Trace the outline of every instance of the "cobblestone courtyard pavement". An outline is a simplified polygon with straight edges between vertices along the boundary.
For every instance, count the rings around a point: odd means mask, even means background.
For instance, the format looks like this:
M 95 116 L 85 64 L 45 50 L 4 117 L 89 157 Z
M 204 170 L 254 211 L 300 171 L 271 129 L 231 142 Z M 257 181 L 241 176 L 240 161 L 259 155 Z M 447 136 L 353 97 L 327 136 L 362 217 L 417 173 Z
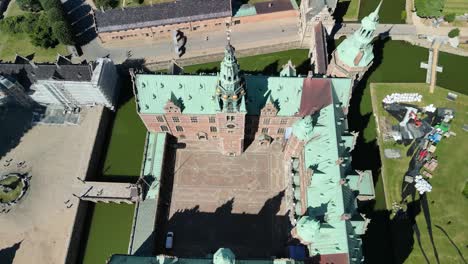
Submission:
M 186 149 L 177 149 L 172 196 L 170 207 L 168 230 L 175 233 L 174 253 L 178 256 L 202 257 L 214 252 L 220 247 L 230 247 L 237 257 L 265 257 L 282 255 L 289 233 L 289 222 L 284 202 L 285 176 L 286 172 L 282 158 L 281 146 L 276 144 L 269 147 L 252 146 L 239 157 L 228 157 L 221 154 L 207 143 L 192 145 L 188 143 Z

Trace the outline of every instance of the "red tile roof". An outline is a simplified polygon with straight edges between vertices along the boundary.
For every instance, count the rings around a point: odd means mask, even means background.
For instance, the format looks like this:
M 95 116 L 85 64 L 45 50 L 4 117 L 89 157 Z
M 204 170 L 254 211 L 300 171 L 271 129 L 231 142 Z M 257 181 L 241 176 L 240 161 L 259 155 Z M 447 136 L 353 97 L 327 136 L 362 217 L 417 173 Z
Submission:
M 321 109 L 326 106 L 332 103 L 331 79 L 305 78 L 303 82 L 303 85 L 299 115 L 302 116 L 310 115 Z

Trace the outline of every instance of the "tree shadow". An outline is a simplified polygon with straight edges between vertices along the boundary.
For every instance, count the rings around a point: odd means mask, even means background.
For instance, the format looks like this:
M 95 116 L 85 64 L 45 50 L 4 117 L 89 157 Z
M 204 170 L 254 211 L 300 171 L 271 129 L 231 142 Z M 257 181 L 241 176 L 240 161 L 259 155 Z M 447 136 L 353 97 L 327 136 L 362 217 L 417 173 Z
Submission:
M 16 243 L 12 246 L 7 248 L 0 249 L 0 263 L 5 264 L 13 264 L 13 261 L 15 257 L 16 253 L 20 247 L 22 241 Z
M 463 262 L 464 263 L 466 264 L 467 262 L 463 255 L 461 251 L 454 242 L 448 234 L 442 227 L 438 225 L 433 225 L 437 228 L 442 231 L 447 238 L 456 250 L 460 257 Z

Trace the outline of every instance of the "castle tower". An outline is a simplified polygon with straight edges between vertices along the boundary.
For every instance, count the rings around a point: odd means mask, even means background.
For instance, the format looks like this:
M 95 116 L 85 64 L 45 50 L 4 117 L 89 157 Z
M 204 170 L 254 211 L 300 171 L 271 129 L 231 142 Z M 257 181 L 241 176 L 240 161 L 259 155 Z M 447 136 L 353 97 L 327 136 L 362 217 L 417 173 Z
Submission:
M 302 42 L 306 43 L 303 38 L 309 38 L 313 37 L 312 32 L 314 27 L 317 23 L 321 22 L 326 30 L 327 34 L 330 34 L 335 24 L 335 21 L 332 14 L 336 8 L 338 0 L 302 0 L 300 5 L 299 30 L 299 35 L 301 36 Z
M 235 56 L 235 50 L 230 43 L 228 38 L 228 43 L 225 49 L 225 55 L 220 67 L 219 79 L 216 91 L 217 96 L 220 106 L 221 111 L 216 115 L 218 120 L 219 128 L 219 134 L 222 145 L 221 147 L 223 154 L 231 156 L 239 156 L 243 151 L 243 147 L 246 109 L 243 95 L 245 94 L 244 86 L 245 82 L 240 70 L 239 65 Z
M 375 32 L 379 21 L 379 17 L 378 13 L 382 3 L 381 1 L 374 12 L 362 19 L 360 28 L 349 37 L 342 42 L 332 54 L 332 58 L 328 70 L 328 75 L 335 77 L 345 77 L 353 79 L 355 81 L 359 81 L 367 70 L 371 67 L 374 58 L 372 41 L 375 35 Z

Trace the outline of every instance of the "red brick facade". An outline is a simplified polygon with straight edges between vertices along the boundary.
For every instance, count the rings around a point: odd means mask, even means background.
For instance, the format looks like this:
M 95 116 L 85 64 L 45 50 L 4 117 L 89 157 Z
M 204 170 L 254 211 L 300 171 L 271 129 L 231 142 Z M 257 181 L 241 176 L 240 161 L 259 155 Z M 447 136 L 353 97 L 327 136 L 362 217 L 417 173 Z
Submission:
M 165 114 L 159 115 L 139 114 L 149 132 L 166 132 L 172 134 L 181 141 L 207 141 L 218 145 L 223 154 L 227 155 L 238 156 L 243 152 L 245 147 L 244 142 L 245 139 L 253 140 L 257 139 L 261 134 L 267 135 L 276 141 L 283 142 L 286 129 L 301 117 L 289 117 L 277 116 L 277 111 L 271 103 L 267 104 L 262 110 L 260 116 L 246 115 L 242 112 L 230 113 L 222 112 L 211 115 L 193 115 L 181 113 L 179 108 L 169 101 L 165 108 Z

